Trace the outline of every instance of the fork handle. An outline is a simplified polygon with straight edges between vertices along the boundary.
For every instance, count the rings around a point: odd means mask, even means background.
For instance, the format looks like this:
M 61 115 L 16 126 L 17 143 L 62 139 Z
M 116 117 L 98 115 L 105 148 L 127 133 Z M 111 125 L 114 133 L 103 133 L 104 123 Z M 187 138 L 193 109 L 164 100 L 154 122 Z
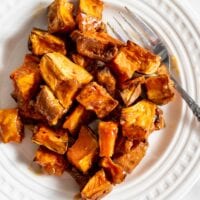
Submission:
M 189 95 L 180 85 L 175 79 L 173 76 L 171 76 L 169 77 L 173 80 L 174 84 L 175 87 L 185 101 L 188 105 L 192 111 L 195 116 L 197 117 L 198 121 L 200 121 L 200 108 L 197 104 Z

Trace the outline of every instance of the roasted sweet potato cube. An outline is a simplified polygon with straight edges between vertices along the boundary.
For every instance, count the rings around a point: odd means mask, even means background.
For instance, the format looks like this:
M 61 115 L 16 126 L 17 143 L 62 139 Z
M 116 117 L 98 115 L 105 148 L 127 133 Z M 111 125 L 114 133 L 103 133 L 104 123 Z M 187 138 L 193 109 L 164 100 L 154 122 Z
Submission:
M 102 69 L 99 69 L 97 72 L 96 79 L 97 77 L 97 82 L 105 88 L 106 88 L 106 89 L 111 96 L 114 96 L 115 95 L 116 87 L 116 80 L 115 78 L 107 67 L 106 67 Z
M 91 82 L 83 88 L 77 97 L 76 100 L 86 108 L 86 110 L 92 110 L 96 113 L 99 118 L 102 118 L 109 114 L 118 104 L 118 101 L 112 98 L 107 92 L 104 88 L 95 82 Z
M 100 0 L 80 0 L 79 7 L 79 11 L 81 11 L 81 12 L 86 14 L 90 16 L 96 17 L 96 18 L 100 19 L 102 18 L 103 6 L 103 2 Z
M 30 100 L 36 93 L 39 88 L 39 86 L 41 82 L 41 77 L 39 67 L 39 59 L 36 57 L 30 54 L 27 54 L 24 59 L 24 62 L 21 67 L 20 67 L 13 72 L 12 73 L 10 76 L 10 77 L 13 81 L 14 87 L 14 91 L 12 94 L 13 98 L 19 103 L 19 105 L 24 103 Z
M 155 103 L 155 104 L 162 105 L 166 104 L 172 100 L 174 96 L 174 90 L 173 85 L 168 76 L 169 75 L 163 74 L 162 75 L 154 76 L 150 77 L 146 79 L 145 84 L 147 91 L 147 98 L 151 101 Z
M 142 75 L 141 77 L 139 77 L 135 79 L 126 81 L 127 82 L 122 83 L 120 94 L 122 98 L 125 105 L 128 106 L 132 105 L 138 98 L 141 95 L 142 91 L 142 84 L 144 83 L 145 79 Z
M 125 136 L 131 139 L 140 140 L 147 138 L 150 133 L 152 129 L 153 124 L 155 119 L 156 114 L 156 110 L 157 106 L 153 103 L 147 100 L 141 100 L 136 104 L 130 107 L 124 108 L 122 110 L 121 116 L 120 123 L 122 126 L 122 130 L 123 136 Z
M 83 33 L 79 31 L 76 30 L 72 32 L 71 37 L 76 43 L 76 45 L 78 53 L 89 58 L 94 59 L 100 60 L 104 62 L 108 62 L 110 61 L 117 55 L 118 51 L 118 47 L 122 45 L 121 41 L 117 41 L 119 40 L 113 38 L 106 33 L 104 32 L 92 32 L 88 31 Z
M 86 110 L 82 105 L 78 105 L 69 116 L 67 116 L 65 121 L 63 125 L 64 130 L 65 129 L 68 129 L 71 134 L 74 135 L 78 132 L 81 126 L 82 125 L 90 120 L 90 118 L 92 115 L 92 113 L 91 112 Z
M 128 153 L 120 154 L 114 157 L 114 162 L 121 166 L 127 173 L 131 173 L 132 170 L 140 163 L 142 159 L 145 155 L 147 150 L 148 144 L 147 142 L 140 141 L 136 141 L 132 148 Z
M 23 129 L 23 125 L 18 114 L 18 109 L 12 108 L 14 109 L 0 109 L 0 137 L 3 143 L 14 142 L 19 143 L 22 141 L 24 134 Z
M 40 68 L 42 76 L 45 81 L 49 86 L 62 105 L 65 109 L 65 111 L 67 111 L 72 103 L 75 97 L 77 90 L 85 84 L 89 83 L 92 79 L 93 77 L 82 67 L 78 65 L 77 65 L 71 61 L 66 57 L 63 55 L 59 53 L 50 53 L 43 56 L 40 63 Z
M 74 4 L 67 2 L 67 0 L 54 0 L 54 1 L 48 8 L 48 29 L 50 33 L 55 33 L 60 32 L 58 33 L 68 32 L 72 31 L 75 27 L 75 21 L 73 17 Z
M 112 157 L 112 156 L 114 152 L 115 142 L 117 137 L 118 131 L 118 124 L 114 122 L 110 121 L 106 122 L 100 121 L 98 127 L 99 142 L 100 152 L 100 157 Z
M 37 163 L 42 167 L 44 171 L 50 175 L 52 175 L 61 176 L 64 172 L 66 168 L 66 161 L 63 155 L 58 154 L 42 146 L 40 146 L 36 152 L 34 160 Z
M 46 31 L 34 28 L 31 32 L 30 36 L 29 37 L 29 49 L 34 55 L 41 56 L 47 53 L 58 52 L 65 55 L 67 53 L 66 50 L 64 41 L 57 37 L 51 34 Z
M 35 128 L 32 138 L 32 141 L 37 144 L 44 146 L 49 149 L 59 154 L 65 154 L 66 150 L 67 152 L 68 142 L 68 136 L 67 132 L 61 129 L 56 129 L 58 130 L 49 127 L 45 125 L 39 125 L 39 126 Z
M 116 74 L 119 78 L 120 81 L 123 82 L 129 79 L 131 79 L 135 71 L 146 74 L 150 74 L 155 73 L 160 65 L 160 57 L 139 46 L 132 42 L 128 41 L 126 46 L 121 48 L 118 54 L 114 59 L 112 62 L 111 67 L 112 69 Z
M 41 89 L 41 90 L 37 97 L 36 102 L 36 110 L 40 113 L 42 114 L 49 124 L 50 125 L 55 125 L 57 124 L 59 119 L 61 118 L 64 112 L 64 109 L 59 102 L 55 97 L 51 91 L 47 86 L 43 86 Z
M 82 190 L 81 192 L 81 196 L 83 200 L 88 200 L 88 199 L 92 200 L 96 200 L 99 199 L 108 193 L 112 190 L 112 184 L 107 179 L 105 173 L 103 169 L 102 169 L 97 172 L 96 173 L 88 182 Z
M 126 175 L 123 169 L 119 164 L 115 163 L 114 163 L 112 159 L 107 157 L 104 157 L 100 162 L 100 166 L 103 167 L 106 173 L 109 178 L 110 181 L 114 184 L 118 184 L 122 182 L 125 178 Z
M 103 2 L 99 0 L 80 0 L 78 12 L 76 19 L 76 20 L 78 24 L 79 30 L 83 31 L 81 32 L 88 31 L 101 31 L 105 29 L 105 25 L 104 24 L 101 20 L 102 18 L 103 6 Z
M 98 153 L 98 143 L 94 135 L 90 129 L 88 127 L 82 126 L 77 140 L 76 141 L 73 145 L 73 146 L 68 149 L 67 153 L 67 157 L 68 159 L 71 163 L 73 165 L 78 169 L 84 173 L 87 173 L 88 171 L 91 167 Z

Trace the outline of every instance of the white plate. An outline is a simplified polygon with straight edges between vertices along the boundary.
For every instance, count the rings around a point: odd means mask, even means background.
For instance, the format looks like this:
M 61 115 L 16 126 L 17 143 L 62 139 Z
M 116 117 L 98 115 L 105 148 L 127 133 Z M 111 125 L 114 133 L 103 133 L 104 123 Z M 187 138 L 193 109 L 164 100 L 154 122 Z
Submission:
M 200 129 L 199 125 L 192 115 L 190 111 L 177 93 L 175 100 L 164 108 L 166 123 L 166 128 L 161 131 L 152 134 L 149 140 L 150 146 L 146 156 L 134 172 L 126 178 L 125 182 L 115 187 L 113 191 L 104 198 L 108 200 L 133 200 L 178 199 L 183 196 L 196 181 L 199 177 L 200 165 L 200 138 L 199 133 Z M 200 104 L 200 91 L 197 89 L 200 84 L 200 69 L 199 65 L 200 61 L 200 32 L 193 18 L 189 16 L 186 8 L 177 1 L 157 0 L 117 0 L 113 1 L 105 0 L 105 5 L 104 20 L 109 20 L 112 24 L 112 16 L 117 15 L 119 10 L 123 12 L 123 6 L 125 5 L 142 17 L 158 32 L 168 45 L 172 53 L 177 57 L 179 65 L 179 77 L 182 85 L 195 100 Z M 29 169 L 37 146 L 31 143 L 30 139 L 31 135 L 27 133 L 25 139 L 21 145 L 9 144 L 0 144 L 0 199 L 27 200 L 68 200 L 73 199 L 74 195 L 78 193 L 78 187 L 71 177 L 66 173 L 61 177 L 55 177 L 43 175 L 39 176 Z M 27 51 L 27 39 L 32 27 L 46 28 L 46 8 L 50 1 L 46 0 L 28 0 L 24 1 L 10 0 L 1 0 L 0 17 L 0 108 L 11 107 L 16 106 L 10 95 L 12 89 L 12 85 L 9 76 L 10 72 L 22 63 L 24 55 Z

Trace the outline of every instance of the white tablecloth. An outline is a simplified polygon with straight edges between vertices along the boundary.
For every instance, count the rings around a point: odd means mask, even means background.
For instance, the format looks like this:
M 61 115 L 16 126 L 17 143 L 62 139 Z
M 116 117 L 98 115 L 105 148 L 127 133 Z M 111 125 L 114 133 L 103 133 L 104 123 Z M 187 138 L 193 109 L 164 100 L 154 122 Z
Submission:
M 182 200 L 200 200 L 200 179 L 193 187 L 190 191 Z M 190 4 L 192 8 L 196 13 L 195 13 L 197 16 L 198 23 L 200 24 L 200 0 L 183 0 L 186 1 Z

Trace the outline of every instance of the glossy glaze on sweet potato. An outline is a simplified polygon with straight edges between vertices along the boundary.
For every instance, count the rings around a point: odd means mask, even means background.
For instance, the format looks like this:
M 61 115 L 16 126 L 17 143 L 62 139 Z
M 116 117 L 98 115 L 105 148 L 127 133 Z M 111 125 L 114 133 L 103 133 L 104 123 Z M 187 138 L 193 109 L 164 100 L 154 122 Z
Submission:
M 3 143 L 7 143 L 12 142 L 20 143 L 22 140 L 24 136 L 24 127 L 21 121 L 18 113 L 18 109 L 14 108 L 12 109 L 0 109 L 0 138 Z
M 101 86 L 95 82 L 91 82 L 82 89 L 79 94 L 76 98 L 79 103 L 83 105 L 86 109 L 87 110 L 93 110 L 99 118 L 102 118 L 106 116 L 118 105 L 118 101 L 112 98 L 106 90 Z
M 84 126 L 82 126 L 80 130 L 78 138 L 71 148 L 69 148 L 67 152 L 67 157 L 70 163 L 74 166 L 79 170 L 83 172 L 83 173 L 87 173 L 90 168 L 91 168 L 94 161 L 98 153 L 98 143 L 96 138 L 92 132 L 88 127 Z

